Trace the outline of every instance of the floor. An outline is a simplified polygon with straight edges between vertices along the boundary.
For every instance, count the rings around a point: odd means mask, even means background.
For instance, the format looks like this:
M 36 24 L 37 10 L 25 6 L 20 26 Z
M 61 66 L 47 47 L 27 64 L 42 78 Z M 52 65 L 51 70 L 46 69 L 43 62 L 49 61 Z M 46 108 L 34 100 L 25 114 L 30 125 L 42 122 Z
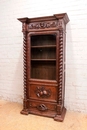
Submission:
M 60 123 L 62 122 L 57 122 L 52 119 L 53 118 L 48 118 L 39 116 L 31 115 L 31 114 L 27 116 L 25 115 L 21 115 L 20 112 L 22 108 L 22 104 L 10 102 L 5 101 L 1 100 L 0 101 L 0 130 L 87 130 L 87 114 L 82 114 L 80 113 L 67 111 L 64 121 L 64 122 Z

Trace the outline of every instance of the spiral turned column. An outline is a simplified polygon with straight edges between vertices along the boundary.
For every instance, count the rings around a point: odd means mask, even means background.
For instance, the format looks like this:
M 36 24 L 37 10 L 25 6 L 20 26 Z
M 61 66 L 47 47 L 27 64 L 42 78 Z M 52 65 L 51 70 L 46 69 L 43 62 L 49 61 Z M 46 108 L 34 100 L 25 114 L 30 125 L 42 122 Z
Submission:
M 26 96 L 27 93 L 26 89 L 27 87 L 27 44 L 26 37 L 27 33 L 25 32 L 23 32 L 23 71 L 24 75 L 23 78 L 24 92 L 24 98 L 26 101 L 27 97 L 26 98 L 27 94 Z
M 62 87 L 63 73 L 63 32 L 61 29 L 59 36 L 59 81 L 58 94 L 58 114 L 61 114 L 62 110 Z
M 23 37 L 23 80 L 24 94 L 23 107 L 23 109 L 21 113 L 24 114 L 28 114 L 27 105 L 27 36 L 26 25 L 24 22 L 22 27 Z

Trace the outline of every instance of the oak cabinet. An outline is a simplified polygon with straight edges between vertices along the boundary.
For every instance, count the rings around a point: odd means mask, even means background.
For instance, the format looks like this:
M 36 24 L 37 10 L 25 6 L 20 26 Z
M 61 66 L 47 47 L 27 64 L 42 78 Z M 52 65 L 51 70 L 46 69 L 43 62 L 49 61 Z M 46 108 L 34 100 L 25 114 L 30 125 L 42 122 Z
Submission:
M 23 109 L 20 113 L 28 115 L 29 113 L 38 115 L 43 116 L 52 117 L 57 121 L 63 121 L 65 114 L 66 110 L 64 106 L 64 101 L 65 81 L 65 56 L 66 36 L 66 24 L 68 23 L 69 19 L 67 13 L 62 13 L 64 14 L 56 14 L 52 16 L 45 17 L 31 18 L 19 18 L 18 20 L 22 22 L 23 42 L 23 51 L 24 67 L 24 92 Z

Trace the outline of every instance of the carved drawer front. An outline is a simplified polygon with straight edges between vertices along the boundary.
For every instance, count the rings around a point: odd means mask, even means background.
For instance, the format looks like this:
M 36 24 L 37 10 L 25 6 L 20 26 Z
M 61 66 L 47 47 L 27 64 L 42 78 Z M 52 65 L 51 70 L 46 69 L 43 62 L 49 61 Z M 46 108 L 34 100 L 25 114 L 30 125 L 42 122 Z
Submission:
M 32 101 L 29 101 L 29 113 L 31 113 L 41 115 L 52 117 L 54 117 L 56 113 L 56 103 L 51 103 L 39 101 L 30 100 Z M 51 111 L 51 115 L 50 113 Z
M 29 93 L 29 98 L 34 99 L 43 100 L 57 102 L 57 86 L 51 86 L 47 85 L 49 86 L 45 85 L 37 85 L 39 84 L 36 85 L 32 84 L 31 86 L 30 84 Z

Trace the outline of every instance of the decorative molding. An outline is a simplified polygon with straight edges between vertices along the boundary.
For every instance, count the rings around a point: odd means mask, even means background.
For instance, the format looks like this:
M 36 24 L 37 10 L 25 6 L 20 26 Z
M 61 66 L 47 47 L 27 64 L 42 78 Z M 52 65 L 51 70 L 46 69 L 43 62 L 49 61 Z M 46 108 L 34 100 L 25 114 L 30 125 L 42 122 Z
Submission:
M 29 24 L 29 29 L 39 29 L 52 28 L 57 26 L 57 21 L 50 21 L 46 22 L 41 22 Z

